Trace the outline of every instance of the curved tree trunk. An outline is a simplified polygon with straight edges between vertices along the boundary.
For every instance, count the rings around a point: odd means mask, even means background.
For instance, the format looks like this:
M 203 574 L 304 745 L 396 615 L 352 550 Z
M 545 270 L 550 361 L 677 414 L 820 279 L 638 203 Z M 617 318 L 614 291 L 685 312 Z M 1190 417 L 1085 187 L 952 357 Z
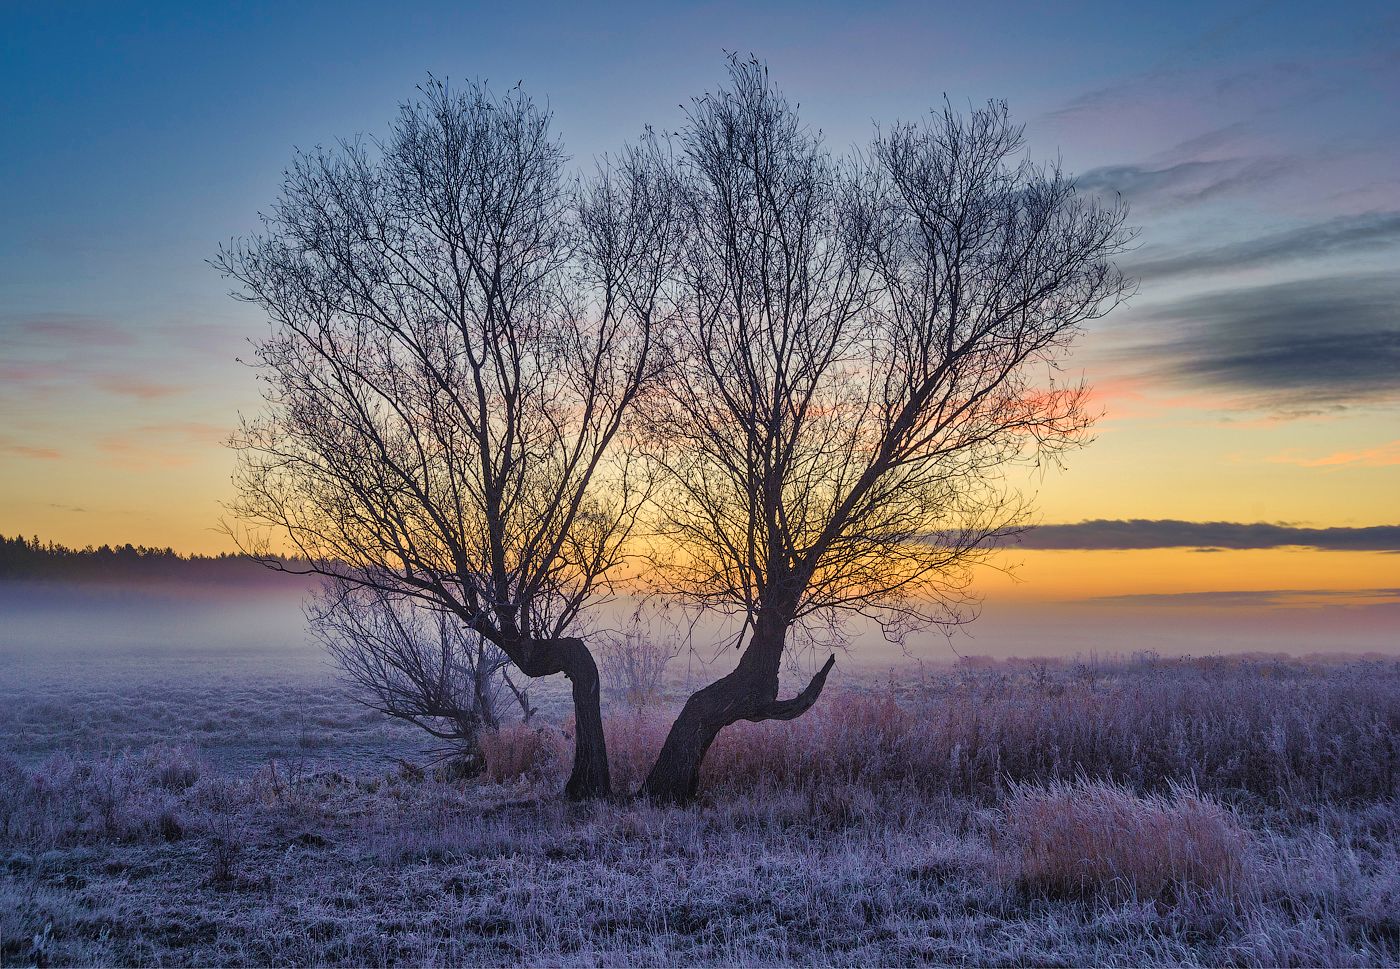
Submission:
M 643 785 L 641 793 L 654 799 L 675 803 L 684 803 L 694 799 L 698 791 L 700 769 L 705 755 L 720 730 L 742 718 L 739 710 L 751 707 L 762 699 L 762 691 L 740 677 L 736 671 L 703 688 L 688 699 L 669 732 L 655 763 Z
M 742 719 L 758 722 L 771 719 L 792 720 L 810 708 L 817 700 L 836 658 L 832 655 L 800 695 L 786 700 L 777 700 L 778 674 L 787 625 L 766 623 L 761 616 L 752 639 L 735 670 L 690 696 L 672 727 L 657 759 L 640 792 L 656 800 L 682 804 L 693 800 L 698 792 L 701 763 L 721 729 Z
M 611 796 L 611 786 L 602 721 L 600 680 L 596 662 L 584 642 L 573 636 L 558 639 L 535 641 L 524 647 L 513 644 L 502 645 L 526 676 L 539 677 L 562 673 L 570 680 L 575 713 L 575 754 L 573 768 L 565 789 L 566 796 L 575 800 Z
M 581 639 L 564 640 L 562 664 L 563 672 L 571 681 L 575 715 L 575 756 L 573 768 L 565 789 L 566 795 L 574 800 L 608 796 L 612 793 L 600 704 L 600 680 L 596 663 Z

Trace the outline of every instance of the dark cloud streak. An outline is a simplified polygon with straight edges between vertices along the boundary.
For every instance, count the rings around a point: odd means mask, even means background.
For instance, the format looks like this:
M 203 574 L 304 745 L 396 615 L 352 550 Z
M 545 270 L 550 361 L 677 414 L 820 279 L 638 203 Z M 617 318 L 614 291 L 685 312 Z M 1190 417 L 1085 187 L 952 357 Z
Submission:
M 1236 607 L 1266 607 L 1296 605 L 1302 600 L 1316 600 L 1310 604 L 1348 606 L 1394 606 L 1396 598 L 1400 596 L 1400 589 L 1380 588 L 1374 589 L 1266 590 L 1210 591 L 1175 593 L 1149 593 L 1096 597 L 1083 601 L 1100 605 L 1137 606 Z
M 1192 296 L 1149 311 L 1144 315 L 1146 340 L 1133 350 L 1134 358 L 1152 361 L 1150 372 L 1186 384 L 1231 390 L 1258 398 L 1255 405 L 1290 408 L 1376 404 L 1400 399 L 1400 276 L 1376 273 L 1334 276 Z
M 1169 548 L 1266 549 L 1298 546 L 1322 550 L 1400 552 L 1400 524 L 1359 527 L 1310 528 L 1273 523 L 1196 522 L 1166 519 L 1099 520 L 1070 524 L 1041 525 L 1021 535 L 1020 548 L 1043 550 L 1123 550 Z
M 1249 190 L 1272 181 L 1293 170 L 1294 162 L 1279 158 L 1190 160 L 1158 168 L 1135 164 L 1125 164 L 1101 167 L 1084 172 L 1075 179 L 1079 190 L 1095 194 L 1119 194 L 1131 203 L 1142 205 L 1195 203 L 1232 192 Z
M 1376 212 L 1360 215 L 1346 216 L 1229 245 L 1197 250 L 1133 264 L 1129 268 L 1136 276 L 1154 279 L 1267 266 L 1277 263 L 1370 253 L 1400 245 L 1400 212 Z

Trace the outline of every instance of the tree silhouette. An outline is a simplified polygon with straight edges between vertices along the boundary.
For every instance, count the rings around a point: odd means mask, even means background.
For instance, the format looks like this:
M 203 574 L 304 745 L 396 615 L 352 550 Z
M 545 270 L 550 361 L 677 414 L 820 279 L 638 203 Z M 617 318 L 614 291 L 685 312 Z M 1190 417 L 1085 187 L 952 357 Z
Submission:
M 948 107 L 915 124 L 899 124 L 878 133 L 867 154 L 833 159 L 756 61 L 732 60 L 728 87 L 694 101 L 678 139 L 677 196 L 687 230 L 679 272 L 682 314 L 665 335 L 674 370 L 648 407 L 650 456 L 664 483 L 657 497 L 659 529 L 669 547 L 668 587 L 703 606 L 742 617 L 745 640 L 736 668 L 688 698 L 644 786 L 651 796 L 682 801 L 695 795 L 702 759 L 717 733 L 729 723 L 798 717 L 817 700 L 835 657 L 794 698 L 778 698 L 780 666 L 797 628 L 836 628 L 856 614 L 877 620 L 893 640 L 914 628 L 961 621 L 971 566 L 1024 519 L 1024 503 L 1001 473 L 1010 462 L 1050 458 L 1081 441 L 1090 423 L 1084 386 L 1057 380 L 1056 366 L 1084 322 L 1112 308 L 1129 290 L 1110 260 L 1126 244 L 1125 211 L 1083 198 L 1058 168 L 1015 160 L 1023 138 L 1000 102 L 962 115 Z
M 297 156 L 260 234 L 222 248 L 214 264 L 242 286 L 236 295 L 263 308 L 271 330 L 256 346 L 266 405 L 234 438 L 238 459 L 232 531 L 246 550 L 265 556 L 280 542 L 334 581 L 423 604 L 449 615 L 496 647 L 528 678 L 562 673 L 571 680 L 577 723 L 575 761 L 566 791 L 573 798 L 606 794 L 610 787 L 600 714 L 598 669 L 578 630 L 581 615 L 608 589 L 646 493 L 645 482 L 618 433 L 626 414 L 657 374 L 653 335 L 669 309 L 664 298 L 674 244 L 664 156 L 655 139 L 644 139 L 577 185 L 563 177 L 564 153 L 550 130 L 551 118 L 518 88 L 498 97 L 480 83 L 454 88 L 430 79 L 417 101 L 404 105 L 385 140 L 356 140 Z

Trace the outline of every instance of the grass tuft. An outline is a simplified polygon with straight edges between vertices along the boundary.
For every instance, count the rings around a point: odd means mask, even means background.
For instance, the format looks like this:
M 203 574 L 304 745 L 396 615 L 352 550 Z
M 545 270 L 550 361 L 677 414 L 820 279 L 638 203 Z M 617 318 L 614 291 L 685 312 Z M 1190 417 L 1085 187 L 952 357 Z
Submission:
M 1252 889 L 1249 834 L 1226 809 L 1208 798 L 1179 787 L 1167 795 L 1138 795 L 1113 784 L 1098 782 L 1054 783 L 1047 787 L 1017 786 L 1005 803 L 1005 835 L 1016 880 L 1026 891 L 1055 898 L 1104 896 L 1116 900 L 1173 901 L 1198 891 L 1234 898 Z

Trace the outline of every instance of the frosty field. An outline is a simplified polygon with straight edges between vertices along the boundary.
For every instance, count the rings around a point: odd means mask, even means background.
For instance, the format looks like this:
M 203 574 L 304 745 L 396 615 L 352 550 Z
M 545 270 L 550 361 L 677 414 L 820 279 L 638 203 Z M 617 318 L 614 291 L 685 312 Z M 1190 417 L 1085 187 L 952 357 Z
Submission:
M 298 640 L 296 598 L 230 608 L 220 600 L 155 611 L 148 598 L 61 600 L 32 589 L 7 602 L 0 718 L 0 963 L 17 964 L 581 964 L 1400 965 L 1400 663 L 1259 659 L 1137 660 L 947 667 L 884 684 L 877 676 L 847 679 L 803 719 L 729 729 L 710 754 L 702 803 L 683 810 L 633 801 L 577 806 L 558 797 L 566 760 L 557 707 L 545 702 L 541 728 L 509 727 L 487 745 L 487 775 L 463 780 L 425 769 L 431 755 L 417 736 L 354 704 L 315 649 Z M 665 731 L 665 710 L 632 712 L 613 705 L 608 730 L 615 782 L 634 789 Z M 117 607 L 136 609 L 123 624 L 109 622 Z

